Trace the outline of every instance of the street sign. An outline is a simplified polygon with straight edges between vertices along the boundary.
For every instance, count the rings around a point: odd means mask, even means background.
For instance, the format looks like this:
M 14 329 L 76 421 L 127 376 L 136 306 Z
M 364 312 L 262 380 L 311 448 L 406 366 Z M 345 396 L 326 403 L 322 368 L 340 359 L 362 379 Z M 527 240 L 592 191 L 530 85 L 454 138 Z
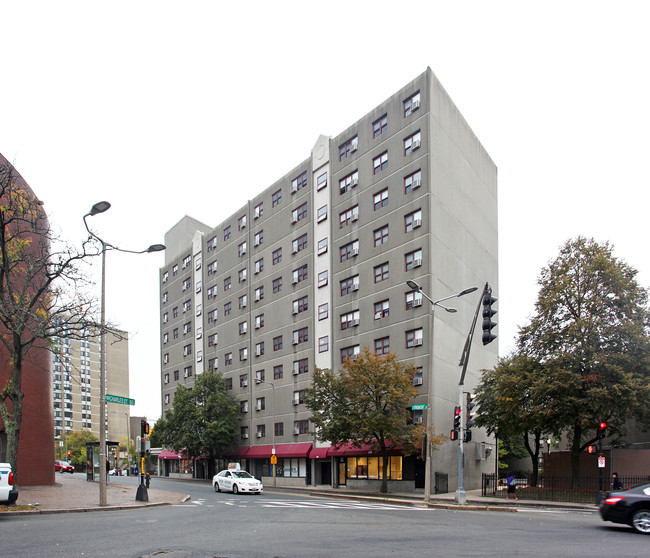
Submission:
M 606 464 L 605 463 L 605 457 L 603 456 L 599 456 L 598 459 L 598 468 L 605 468 Z
M 428 408 L 428 404 L 424 403 L 426 404 L 418 404 L 412 405 L 412 410 L 425 410 Z
M 106 394 L 105 398 L 107 403 L 115 403 L 129 405 L 135 405 L 135 400 L 120 396 L 114 395 Z
M 276 465 L 277 463 L 277 457 L 276 455 L 272 455 L 270 461 L 272 465 Z

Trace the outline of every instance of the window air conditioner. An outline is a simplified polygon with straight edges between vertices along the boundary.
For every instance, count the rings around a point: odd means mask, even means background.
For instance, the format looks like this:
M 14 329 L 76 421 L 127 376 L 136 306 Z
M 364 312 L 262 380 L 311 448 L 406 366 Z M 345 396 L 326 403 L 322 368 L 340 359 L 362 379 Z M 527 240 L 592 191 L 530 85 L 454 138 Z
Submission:
M 359 289 L 359 284 L 357 283 L 353 283 L 352 288 L 351 286 L 351 291 L 358 291 Z
M 350 185 L 351 187 L 355 187 L 357 186 L 359 181 L 358 178 L 353 178 Z
M 260 245 L 260 241 L 259 240 L 255 240 L 254 242 L 254 246 L 257 247 Z
M 299 369 L 300 368 L 294 367 L 292 373 L 293 371 L 293 375 L 299 375 Z
M 414 416 L 413 419 L 413 423 L 422 423 L 423 421 L 423 417 L 421 416 Z
M 358 319 L 354 319 L 350 321 L 349 326 L 350 327 L 357 327 L 359 325 L 359 321 Z
M 422 306 L 422 300 L 421 298 L 417 298 L 412 301 L 412 307 L 418 307 Z
M 351 252 L 351 257 L 355 257 L 358 256 L 359 253 L 359 249 L 357 248 L 353 248 Z
M 241 387 L 247 387 L 248 385 L 248 380 L 243 380 L 241 384 Z
M 257 348 L 256 351 L 256 356 L 258 356 L 258 357 L 262 355 L 262 353 L 261 348 Z
M 418 218 L 419 219 L 414 219 L 412 224 L 412 228 L 419 228 L 422 224 L 422 220 Z
M 382 312 L 380 311 L 376 312 L 375 313 L 375 317 L 374 315 L 375 320 L 380 319 L 382 316 Z
M 242 361 L 246 361 L 247 359 L 247 354 L 243 354 L 245 355 L 242 355 L 241 359 Z
M 416 140 L 412 142 L 412 151 L 414 151 L 420 148 L 421 146 L 421 140 Z
M 295 427 L 294 430 L 294 435 L 298 435 L 300 434 L 300 430 L 299 427 Z
M 421 185 L 421 179 L 417 179 L 412 181 L 412 186 L 411 184 L 412 190 L 414 190 L 420 187 Z
M 257 404 L 256 407 L 256 411 L 261 411 L 262 409 L 262 408 L 261 404 Z
M 257 432 L 256 434 L 257 438 L 261 438 L 262 436 L 262 432 Z
M 417 338 L 413 340 L 413 346 L 420 346 L 424 343 L 423 342 L 422 338 Z
M 413 267 L 420 267 L 422 264 L 422 259 L 420 258 L 418 258 L 413 260 Z
M 298 339 L 294 338 L 293 341 L 293 345 L 298 345 L 299 343 Z
M 291 224 L 293 224 L 297 223 L 298 219 L 297 220 L 297 216 L 292 216 L 291 220 Z
M 297 247 L 294 246 L 292 249 L 292 254 L 296 254 L 298 251 Z
M 351 216 L 351 221 L 354 222 L 358 220 L 359 218 L 359 217 L 358 213 L 353 213 L 352 218 Z
M 298 399 L 294 399 L 293 401 L 293 405 L 296 406 L 300 404 Z
M 247 433 L 242 434 L 242 439 L 247 439 L 249 438 L 249 434 Z
M 291 194 L 293 194 L 297 192 L 298 191 L 298 187 L 297 185 L 293 185 L 291 189 Z
M 423 383 L 423 378 L 419 377 L 415 377 L 413 380 L 413 385 L 415 386 L 422 385 Z
M 350 150 L 352 153 L 357 151 L 358 149 L 358 142 L 352 142 Z
M 418 110 L 420 107 L 420 100 L 418 99 L 414 100 L 413 99 L 411 106 L 411 110 L 412 112 Z

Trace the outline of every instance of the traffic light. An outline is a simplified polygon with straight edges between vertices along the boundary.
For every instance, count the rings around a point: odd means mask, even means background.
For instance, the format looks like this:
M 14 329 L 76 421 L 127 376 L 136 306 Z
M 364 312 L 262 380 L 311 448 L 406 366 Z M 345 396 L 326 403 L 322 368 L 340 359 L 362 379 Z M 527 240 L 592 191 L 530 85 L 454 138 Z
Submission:
M 459 433 L 458 430 L 451 430 L 450 435 L 450 439 L 451 441 L 455 441 L 458 440 Z
M 606 433 L 607 424 L 604 421 L 599 423 L 598 430 L 598 439 L 601 440 L 605 437 Z
M 482 329 L 483 330 L 482 341 L 483 345 L 486 345 L 492 342 L 497 336 L 490 331 L 498 324 L 492 321 L 492 317 L 498 312 L 491 307 L 498 300 L 492 296 L 492 289 L 486 284 L 483 297 L 483 309 L 482 314 L 483 318 Z
M 466 430 L 470 430 L 475 424 L 474 415 L 472 412 L 476 404 L 474 401 L 475 396 L 470 393 L 466 393 Z
M 68 461 L 71 457 L 71 452 L 69 449 L 67 452 L 67 455 Z
M 461 408 L 460 406 L 456 406 L 454 412 L 454 420 L 453 425 L 454 425 L 453 429 L 455 430 L 459 430 L 460 429 L 461 421 Z
M 589 445 L 587 449 L 589 454 L 592 454 L 594 451 L 594 447 L 593 445 Z
M 143 438 L 147 435 L 149 434 L 149 424 L 143 419 L 141 419 L 141 437 Z

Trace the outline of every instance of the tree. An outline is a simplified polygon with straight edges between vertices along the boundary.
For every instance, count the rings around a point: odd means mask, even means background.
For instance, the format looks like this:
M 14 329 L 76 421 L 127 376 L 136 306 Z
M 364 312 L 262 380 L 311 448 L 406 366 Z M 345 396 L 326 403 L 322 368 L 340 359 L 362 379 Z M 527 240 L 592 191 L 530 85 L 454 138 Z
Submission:
M 62 448 L 59 445 L 59 440 L 54 441 L 57 447 L 56 451 L 60 452 L 58 459 L 66 459 L 65 451 L 70 451 L 71 455 L 70 460 L 77 470 L 86 464 L 87 459 L 86 454 L 86 444 L 98 441 L 97 437 L 89 430 L 82 430 L 80 431 L 73 431 L 62 434 L 60 440 L 63 444 Z
M 421 426 L 410 423 L 409 401 L 419 393 L 412 385 L 415 365 L 398 362 L 395 354 L 377 355 L 366 347 L 354 360 L 346 359 L 338 374 L 328 369 L 315 369 L 312 388 L 306 390 L 305 403 L 312 413 L 312 420 L 319 440 L 339 445 L 351 442 L 356 448 L 368 444 L 383 457 L 383 468 L 381 493 L 387 492 L 388 463 L 388 453 L 391 448 L 401 447 L 406 454 L 413 452 L 422 438 L 423 430 Z
M 225 381 L 222 375 L 210 369 L 198 376 L 193 388 L 189 390 L 179 385 L 177 389 L 172 409 L 156 422 L 154 430 L 161 444 L 175 451 L 184 451 L 190 457 L 197 457 L 203 454 L 208 454 L 213 458 L 228 452 L 236 446 L 237 432 L 240 417 L 238 400 L 226 390 Z
M 494 395 L 498 400 L 490 411 L 490 397 L 486 390 L 482 402 L 491 418 L 485 420 L 486 427 L 499 421 L 500 430 L 503 423 L 498 406 L 517 393 L 531 398 L 531 405 L 522 408 L 522 413 L 512 412 L 518 421 L 530 409 L 534 423 L 541 431 L 558 435 L 567 434 L 571 445 L 572 478 L 574 487 L 578 483 L 580 453 L 597 440 L 597 427 L 604 420 L 614 441 L 626 434 L 626 422 L 635 417 L 646 426 L 650 425 L 650 316 L 647 291 L 639 286 L 636 280 L 637 271 L 613 255 L 613 249 L 608 243 L 598 244 L 592 239 L 578 238 L 569 241 L 561 248 L 559 256 L 542 269 L 538 282 L 540 286 L 534 314 L 529 323 L 519 330 L 516 355 L 510 362 L 501 362 L 492 374 L 486 374 L 483 384 L 495 383 Z M 498 372 L 512 373 L 513 381 L 519 375 L 518 383 L 512 386 L 495 377 Z M 525 423 L 515 421 L 512 426 L 523 434 Z
M 94 312 L 93 301 L 82 296 L 86 283 L 78 265 L 89 255 L 86 250 L 89 241 L 85 242 L 80 250 L 64 244 L 53 234 L 42 205 L 10 163 L 0 156 L 0 343 L 7 354 L 5 381 L 0 382 L 0 416 L 7 439 L 7 459 L 11 464 L 15 475 L 19 468 L 18 450 L 23 412 L 23 366 L 30 350 L 42 349 L 45 340 L 64 334 L 70 337 L 86 328 Z

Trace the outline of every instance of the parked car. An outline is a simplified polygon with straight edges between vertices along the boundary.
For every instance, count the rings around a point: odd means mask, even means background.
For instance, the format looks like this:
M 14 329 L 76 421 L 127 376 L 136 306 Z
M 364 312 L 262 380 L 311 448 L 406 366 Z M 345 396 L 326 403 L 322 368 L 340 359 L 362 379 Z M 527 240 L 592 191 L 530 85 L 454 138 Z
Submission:
M 109 470 L 108 474 L 111 476 L 123 476 L 127 474 L 125 470 L 113 468 L 114 469 Z
M 65 461 L 55 461 L 55 471 L 74 473 L 74 467 L 69 463 Z
M 14 487 L 14 478 L 10 463 L 0 463 L 0 504 L 10 504 L 15 502 L 18 497 L 18 491 Z
M 215 492 L 230 491 L 234 494 L 241 492 L 261 494 L 263 490 L 262 482 L 258 480 L 247 472 L 243 470 L 224 470 L 215 475 L 212 480 Z
M 618 523 L 630 525 L 640 533 L 646 534 L 650 534 L 650 483 L 645 483 L 634 487 L 628 490 L 614 491 L 609 493 L 609 496 L 600 503 L 600 513 L 603 520 Z

